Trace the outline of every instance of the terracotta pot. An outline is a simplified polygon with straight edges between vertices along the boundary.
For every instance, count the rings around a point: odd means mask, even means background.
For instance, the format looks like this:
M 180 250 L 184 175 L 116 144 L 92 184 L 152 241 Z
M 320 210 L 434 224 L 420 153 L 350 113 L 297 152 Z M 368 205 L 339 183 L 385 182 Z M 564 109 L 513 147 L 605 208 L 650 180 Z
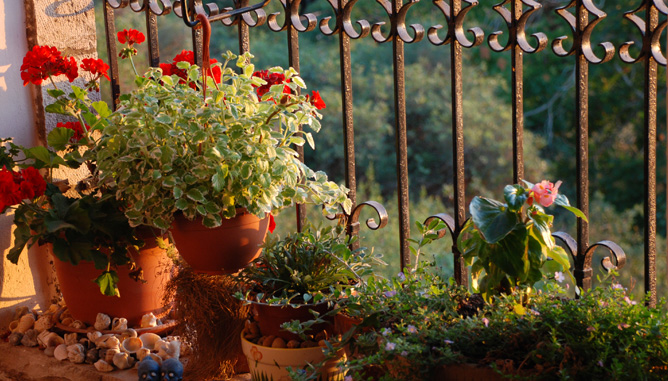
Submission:
M 101 295 L 98 285 L 92 281 L 100 275 L 100 270 L 95 269 L 93 262 L 82 261 L 76 266 L 68 262 L 64 262 L 54 257 L 54 262 L 60 290 L 70 313 L 74 319 L 79 320 L 91 325 L 95 323 L 96 315 L 101 312 L 113 317 L 123 317 L 127 319 L 129 327 L 138 327 L 143 315 L 152 312 L 157 315 L 163 311 L 162 299 L 165 286 L 172 274 L 173 263 L 164 250 L 159 248 L 153 239 L 146 238 L 144 247 L 139 250 L 139 255 L 133 255 L 136 262 L 143 270 L 143 276 L 147 283 L 136 282 L 129 275 L 129 266 L 122 266 L 117 269 L 119 279 L 118 286 L 121 297 Z
M 237 217 L 230 219 L 223 219 L 221 226 L 216 228 L 207 228 L 203 226 L 201 218 L 189 221 L 181 213 L 175 214 L 175 219 L 170 230 L 174 239 L 174 244 L 185 261 L 195 272 L 216 275 L 234 273 L 244 267 L 261 254 L 261 248 L 269 228 L 269 216 L 263 219 L 247 212 L 243 209 L 237 209 Z
M 295 349 L 266 347 L 255 344 L 244 339 L 242 334 L 241 339 L 243 352 L 247 359 L 252 380 L 289 380 L 287 367 L 294 369 L 307 369 L 308 364 L 316 364 L 322 361 L 325 357 L 321 347 L 301 348 Z M 338 366 L 340 362 L 345 360 L 345 355 L 341 352 L 340 357 L 328 361 L 319 370 L 318 380 L 338 381 L 343 380 L 344 375 Z
M 334 315 L 335 333 L 340 334 L 344 334 L 349 331 L 355 326 L 361 324 L 363 320 L 360 318 L 354 317 L 341 313 Z M 369 330 L 365 328 L 365 332 Z
M 314 319 L 314 316 L 309 310 L 314 310 L 322 315 L 332 309 L 327 303 L 311 304 L 306 304 L 298 307 L 294 307 L 285 305 L 272 305 L 264 303 L 252 302 L 251 309 L 254 320 L 257 321 L 261 334 L 265 336 L 272 335 L 283 338 L 287 341 L 295 339 L 299 339 L 298 335 L 286 331 L 281 329 L 281 324 L 294 320 L 298 320 L 302 322 Z M 311 328 L 314 334 L 322 330 L 326 330 L 330 333 L 333 333 L 333 322 L 323 324 L 315 325 Z

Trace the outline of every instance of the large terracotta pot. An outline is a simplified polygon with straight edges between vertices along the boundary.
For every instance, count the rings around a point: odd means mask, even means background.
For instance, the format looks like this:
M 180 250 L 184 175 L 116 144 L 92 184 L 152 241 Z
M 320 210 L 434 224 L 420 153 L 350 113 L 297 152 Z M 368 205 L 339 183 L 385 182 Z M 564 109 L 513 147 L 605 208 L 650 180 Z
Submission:
M 92 281 L 99 276 L 100 270 L 95 269 L 93 262 L 82 261 L 76 266 L 68 262 L 64 262 L 54 257 L 54 262 L 60 290 L 70 313 L 74 319 L 90 324 L 94 324 L 97 314 L 101 312 L 113 317 L 123 317 L 127 319 L 129 327 L 138 327 L 143 315 L 152 312 L 157 315 L 163 311 L 163 295 L 165 287 L 172 274 L 173 262 L 167 255 L 165 250 L 158 248 L 154 239 L 146 238 L 144 247 L 140 249 L 138 255 L 133 255 L 135 261 L 143 270 L 143 276 L 147 283 L 135 282 L 129 275 L 129 266 L 122 266 L 117 269 L 119 280 L 118 285 L 120 297 L 101 295 L 98 285 Z
M 215 228 L 207 228 L 203 226 L 201 218 L 189 221 L 180 213 L 176 214 L 174 221 L 170 230 L 174 239 L 174 244 L 184 260 L 195 272 L 215 275 L 235 273 L 260 255 L 261 249 L 269 227 L 269 216 L 263 219 L 249 213 L 243 209 L 237 209 L 237 217 L 230 219 L 223 219 L 222 226 Z
M 271 335 L 283 338 L 287 341 L 300 338 L 297 335 L 281 329 L 281 324 L 295 320 L 302 322 L 314 319 L 314 316 L 309 310 L 313 310 L 317 312 L 321 315 L 331 310 L 327 303 L 311 304 L 307 304 L 296 307 L 285 305 L 272 305 L 264 303 L 252 302 L 251 307 L 253 318 L 258 324 L 260 331 L 263 336 L 267 336 Z M 313 333 L 323 330 L 333 333 L 333 319 L 330 319 L 330 323 L 315 325 L 311 328 Z
M 277 381 L 290 380 L 287 368 L 290 367 L 295 370 L 302 369 L 307 369 L 308 364 L 317 364 L 325 358 L 321 347 L 301 348 L 296 349 L 264 347 L 253 343 L 243 338 L 243 333 L 241 337 L 242 345 L 242 349 L 247 359 L 252 380 L 272 380 Z M 346 358 L 342 351 L 340 357 L 327 361 L 324 366 L 319 369 L 318 380 L 327 381 L 343 380 L 344 375 L 337 365 Z

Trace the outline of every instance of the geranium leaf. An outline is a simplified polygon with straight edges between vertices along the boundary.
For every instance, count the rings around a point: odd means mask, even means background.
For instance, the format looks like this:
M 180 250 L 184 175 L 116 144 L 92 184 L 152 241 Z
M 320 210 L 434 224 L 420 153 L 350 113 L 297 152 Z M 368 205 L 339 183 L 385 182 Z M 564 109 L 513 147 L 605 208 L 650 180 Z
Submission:
M 66 149 L 70 139 L 74 136 L 74 131 L 68 128 L 58 127 L 49 132 L 47 139 L 47 144 L 52 147 L 56 150 L 64 150 Z
M 113 270 L 109 271 L 105 271 L 97 278 L 93 281 L 99 286 L 101 294 L 108 296 L 116 296 L 120 297 L 120 293 L 117 287 L 117 284 L 119 279 L 117 273 Z

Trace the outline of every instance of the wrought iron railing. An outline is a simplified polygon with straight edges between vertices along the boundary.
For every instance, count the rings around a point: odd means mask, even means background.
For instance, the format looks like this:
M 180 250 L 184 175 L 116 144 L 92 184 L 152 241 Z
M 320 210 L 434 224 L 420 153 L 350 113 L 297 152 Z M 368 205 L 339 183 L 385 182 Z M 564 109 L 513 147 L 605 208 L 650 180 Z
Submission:
M 221 8 L 215 3 L 203 3 L 199 0 L 176 1 L 163 0 L 104 0 L 104 12 L 108 54 L 110 58 L 113 100 L 117 101 L 120 92 L 117 56 L 115 44 L 115 10 L 128 7 L 138 13 L 145 13 L 150 66 L 159 66 L 158 27 L 157 18 L 173 13 L 192 28 L 193 49 L 197 62 L 201 62 L 201 31 L 195 27 L 194 14 L 203 12 L 212 20 L 223 20 L 215 26 L 237 27 L 239 39 L 239 54 L 250 50 L 250 27 L 266 24 L 271 31 L 286 33 L 289 65 L 300 71 L 299 33 L 317 30 L 325 36 L 338 39 L 339 47 L 345 170 L 345 178 L 354 207 L 348 222 L 351 234 L 358 234 L 360 208 L 368 204 L 377 211 L 380 221 L 368 220 L 366 225 L 375 230 L 387 223 L 387 214 L 379 203 L 357 201 L 355 164 L 351 39 L 371 38 L 378 43 L 390 43 L 393 51 L 394 100 L 400 248 L 402 267 L 409 262 L 409 208 L 404 45 L 422 41 L 426 35 L 426 42 L 437 46 L 448 45 L 450 53 L 451 70 L 454 207 L 453 215 L 439 214 L 430 217 L 445 220 L 454 243 L 466 219 L 462 56 L 464 48 L 472 48 L 483 44 L 485 39 L 482 28 L 464 29 L 467 13 L 478 4 L 478 0 L 432 0 L 435 11 L 443 15 L 446 26 L 436 25 L 426 28 L 418 24 L 406 25 L 407 11 L 419 0 L 375 0 L 385 11 L 390 26 L 382 28 L 384 22 L 371 23 L 363 19 L 355 20 L 350 16 L 358 0 L 327 0 L 335 16 L 318 18 L 315 14 L 299 14 L 302 0 L 273 0 L 282 4 L 283 24 L 276 13 L 268 14 L 261 8 L 271 0 L 262 0 L 251 6 L 248 0 L 233 0 L 234 8 Z M 523 143 L 524 139 L 523 54 L 552 51 L 556 56 L 572 60 L 575 67 L 576 162 L 577 172 L 577 207 L 589 216 L 589 138 L 588 101 L 589 67 L 615 59 L 615 47 L 609 42 L 600 43 L 603 55 L 595 54 L 591 39 L 595 27 L 607 15 L 589 0 L 574 0 L 555 11 L 572 30 L 572 35 L 553 39 L 550 50 L 548 38 L 544 33 L 533 33 L 533 45 L 525 29 L 529 19 L 542 5 L 534 0 L 505 0 L 492 8 L 505 20 L 507 31 L 495 31 L 488 35 L 487 43 L 494 52 L 511 51 L 513 174 L 515 183 L 524 177 Z M 656 304 L 656 200 L 656 162 L 658 65 L 666 66 L 666 57 L 661 53 L 660 36 L 666 26 L 665 16 L 668 10 L 664 0 L 637 0 L 641 5 L 623 16 L 638 27 L 642 43 L 638 57 L 633 57 L 629 51 L 632 41 L 618 46 L 618 58 L 625 64 L 644 64 L 644 231 L 645 291 L 650 294 L 649 304 Z M 602 259 L 602 266 L 606 269 L 623 267 L 627 259 L 623 250 L 611 240 L 590 244 L 588 223 L 578 219 L 576 238 L 560 231 L 554 234 L 567 248 L 574 260 L 574 275 L 579 287 L 590 288 L 593 276 L 592 259 L 594 250 L 599 247 L 607 248 L 610 254 Z M 455 278 L 462 285 L 469 279 L 460 254 L 454 244 Z M 304 217 L 304 210 L 298 207 L 297 218 L 299 227 Z M 498 37 L 507 33 L 507 42 L 502 45 Z M 564 47 L 565 40 L 571 40 L 569 50 Z

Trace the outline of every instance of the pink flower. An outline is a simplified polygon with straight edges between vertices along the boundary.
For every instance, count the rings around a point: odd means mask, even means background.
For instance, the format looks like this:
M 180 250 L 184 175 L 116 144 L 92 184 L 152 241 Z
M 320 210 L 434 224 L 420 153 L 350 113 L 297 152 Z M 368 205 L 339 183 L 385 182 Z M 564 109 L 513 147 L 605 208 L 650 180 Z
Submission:
M 531 195 L 528 200 L 529 205 L 533 204 L 534 199 L 544 207 L 548 207 L 553 204 L 558 194 L 558 189 L 561 184 L 561 180 L 554 184 L 546 180 L 541 181 L 541 182 L 534 185 L 531 191 Z
M 484 323 L 485 327 L 488 327 L 489 323 L 489 319 L 487 318 L 483 318 L 482 321 Z

